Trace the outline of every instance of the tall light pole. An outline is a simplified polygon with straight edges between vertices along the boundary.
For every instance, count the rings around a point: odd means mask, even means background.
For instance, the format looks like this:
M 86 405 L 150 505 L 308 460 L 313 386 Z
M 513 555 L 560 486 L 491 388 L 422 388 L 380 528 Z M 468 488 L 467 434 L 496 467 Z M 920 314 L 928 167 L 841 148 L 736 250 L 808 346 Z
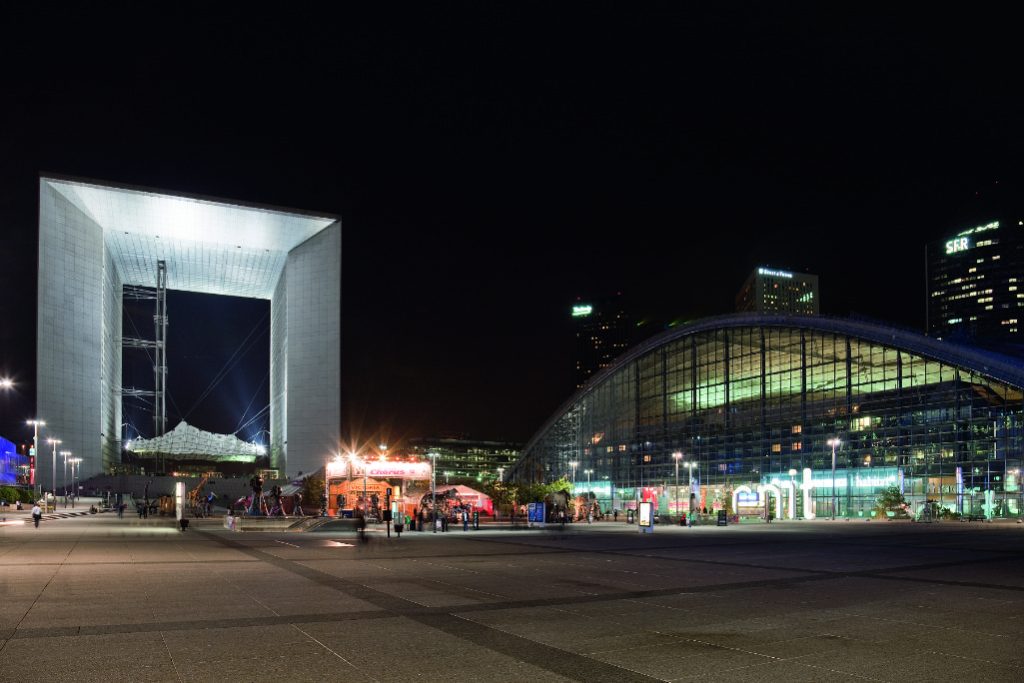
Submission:
M 45 421 L 36 419 L 26 421 L 27 424 L 34 427 L 34 433 L 32 445 L 32 455 L 38 458 L 39 454 L 38 447 L 38 441 L 39 427 L 47 425 Z M 40 491 L 41 489 L 41 483 L 40 485 Z
M 54 510 L 56 510 L 56 478 L 55 474 L 56 470 L 56 462 L 57 446 L 63 442 L 59 439 L 49 438 L 46 441 L 52 445 L 52 472 L 51 487 L 53 495 Z
M 67 471 L 68 457 L 72 455 L 71 451 L 64 450 L 60 451 L 61 456 L 62 455 L 64 463 L 64 468 L 62 482 L 63 489 L 65 498 L 68 494 L 67 483 Z
M 675 466 L 675 506 L 677 515 L 680 513 L 678 496 L 679 482 L 679 466 L 682 456 L 682 452 L 674 452 L 672 456 Z
M 76 472 L 76 467 L 83 459 L 79 457 L 74 457 L 69 459 L 72 466 L 72 482 L 75 493 L 77 493 Z
M 567 464 L 569 464 L 572 470 L 572 482 L 574 493 L 575 491 L 575 485 L 576 469 L 578 465 L 578 461 L 571 461 Z
M 692 502 L 694 497 L 692 489 L 692 474 L 693 468 L 697 466 L 697 462 L 685 462 L 681 463 L 688 468 L 688 489 L 690 493 L 690 498 Z
M 428 453 L 428 455 L 431 459 L 431 480 L 432 508 L 433 512 L 432 521 L 433 533 L 437 533 L 437 515 L 436 492 L 436 460 L 439 454 L 435 453 Z
M 831 446 L 832 452 L 832 521 L 835 521 L 836 515 L 836 492 L 835 481 L 836 459 L 836 449 L 841 443 L 840 438 L 830 438 L 827 443 Z

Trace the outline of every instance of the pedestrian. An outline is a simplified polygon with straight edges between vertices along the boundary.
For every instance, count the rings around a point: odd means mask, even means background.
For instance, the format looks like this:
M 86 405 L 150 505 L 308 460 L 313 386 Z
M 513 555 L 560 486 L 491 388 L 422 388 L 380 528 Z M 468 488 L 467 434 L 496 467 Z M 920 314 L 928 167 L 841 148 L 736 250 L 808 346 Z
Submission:
M 38 529 L 42 514 L 42 512 L 37 502 L 33 507 L 31 512 L 35 527 Z
M 464 532 L 468 531 L 469 515 L 467 510 L 463 508 L 462 514 L 463 528 Z
M 360 542 L 367 542 L 367 537 L 365 532 L 366 526 L 366 520 L 365 515 L 362 509 L 358 509 L 356 515 L 356 527 Z

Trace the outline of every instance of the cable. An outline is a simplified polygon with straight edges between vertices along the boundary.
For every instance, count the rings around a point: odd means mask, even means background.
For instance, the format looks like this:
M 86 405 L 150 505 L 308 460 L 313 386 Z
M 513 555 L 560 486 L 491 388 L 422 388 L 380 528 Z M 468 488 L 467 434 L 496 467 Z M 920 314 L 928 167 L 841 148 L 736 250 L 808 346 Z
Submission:
M 240 343 L 226 363 L 215 375 L 208 386 L 187 412 L 182 416 L 182 420 L 186 419 L 207 397 L 218 384 L 226 377 L 228 373 L 261 338 L 266 331 L 265 327 L 261 332 L 260 335 L 250 340 L 267 318 L 269 314 L 269 309 L 250 331 L 244 340 Z
M 248 412 L 267 379 L 269 376 L 269 367 L 263 379 L 257 388 L 241 417 L 239 425 L 233 433 L 237 434 L 242 428 L 241 424 L 245 419 Z

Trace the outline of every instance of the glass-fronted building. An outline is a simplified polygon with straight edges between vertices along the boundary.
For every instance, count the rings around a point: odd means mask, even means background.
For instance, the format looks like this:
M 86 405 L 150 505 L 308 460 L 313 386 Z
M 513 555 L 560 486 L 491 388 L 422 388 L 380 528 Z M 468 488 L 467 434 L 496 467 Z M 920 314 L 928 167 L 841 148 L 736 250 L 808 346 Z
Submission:
M 965 229 L 926 246 L 927 282 L 927 328 L 929 335 L 946 339 L 965 341 L 1024 343 L 1024 283 L 1024 220 L 1003 218 Z
M 500 478 L 500 474 L 510 469 L 517 459 L 521 444 L 507 442 L 474 440 L 458 438 L 439 437 L 437 438 L 416 438 L 409 441 L 409 453 L 426 461 L 430 453 L 437 453 L 436 467 L 438 476 L 444 476 L 446 482 L 453 478 L 457 480 L 475 479 L 481 482 Z
M 987 517 L 1021 517 L 1020 475 L 1024 405 L 1024 365 L 1019 360 L 878 324 L 813 316 L 738 314 L 698 321 L 660 335 L 631 350 L 567 401 L 526 445 L 510 476 L 515 481 L 550 481 L 563 476 L 575 478 L 576 491 L 592 491 L 604 509 L 628 509 L 643 499 L 654 501 L 660 515 L 680 514 L 695 508 L 753 516 L 771 513 L 783 517 L 847 516 L 866 517 L 875 514 L 877 495 L 888 486 L 900 487 L 914 515 L 946 511 Z
M 14 443 L 0 436 L 0 485 L 28 484 L 28 458 L 19 454 Z
M 787 313 L 814 315 L 819 313 L 818 275 L 793 272 L 772 268 L 758 267 L 750 274 L 736 297 L 736 312 Z

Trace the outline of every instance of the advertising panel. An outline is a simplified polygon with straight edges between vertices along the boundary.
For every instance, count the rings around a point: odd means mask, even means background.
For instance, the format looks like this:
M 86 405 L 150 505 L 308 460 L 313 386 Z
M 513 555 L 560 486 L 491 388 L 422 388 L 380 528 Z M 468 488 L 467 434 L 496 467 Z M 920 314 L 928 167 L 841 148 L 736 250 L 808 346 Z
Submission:
M 642 527 L 649 527 L 653 526 L 653 503 L 645 501 L 640 503 L 639 525 Z

